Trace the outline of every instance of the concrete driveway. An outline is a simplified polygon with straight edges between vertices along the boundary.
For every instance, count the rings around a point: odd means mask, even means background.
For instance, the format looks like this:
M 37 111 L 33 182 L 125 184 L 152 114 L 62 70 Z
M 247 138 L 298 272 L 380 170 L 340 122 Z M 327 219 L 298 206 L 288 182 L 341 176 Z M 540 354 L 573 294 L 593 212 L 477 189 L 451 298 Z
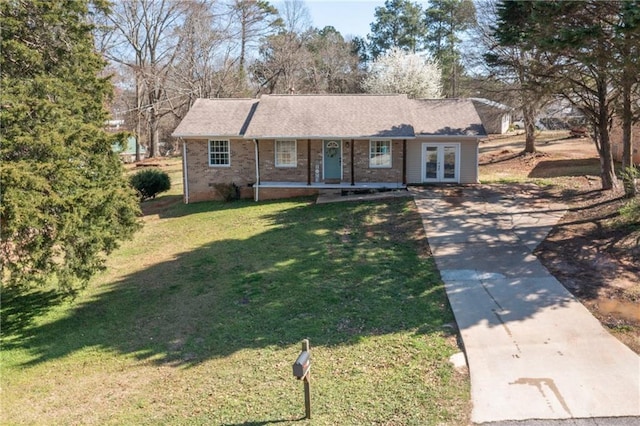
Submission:
M 517 421 L 533 419 L 592 419 L 587 423 L 570 424 L 616 424 L 614 417 L 626 424 L 640 424 L 640 361 L 640 357 L 609 334 L 581 303 L 576 299 L 549 273 L 532 252 L 564 213 L 565 206 L 539 199 L 539 189 L 534 185 L 499 185 L 470 187 L 411 188 L 422 216 L 428 239 L 459 327 L 470 372 L 473 405 L 472 418 L 473 423 Z

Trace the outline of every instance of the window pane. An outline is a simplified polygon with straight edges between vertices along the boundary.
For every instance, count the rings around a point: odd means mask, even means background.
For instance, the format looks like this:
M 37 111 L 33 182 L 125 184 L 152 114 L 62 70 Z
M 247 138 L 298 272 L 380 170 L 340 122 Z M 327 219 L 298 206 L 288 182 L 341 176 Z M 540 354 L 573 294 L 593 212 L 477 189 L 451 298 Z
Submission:
M 457 150 L 456 147 L 452 147 L 446 146 L 444 149 L 444 179 L 454 179 L 456 174 L 455 168 L 456 162 L 456 154 Z
M 229 141 L 211 140 L 209 142 L 210 164 L 211 166 L 220 165 L 229 165 L 230 154 L 229 149 Z
M 426 149 L 426 166 L 425 171 L 426 169 L 425 179 L 438 179 L 438 147 L 432 146 L 428 146 Z
M 391 167 L 392 163 L 391 158 L 391 141 L 370 141 L 370 167 Z
M 276 166 L 296 166 L 296 161 L 297 157 L 296 150 L 296 141 L 276 141 L 275 154 L 275 158 Z

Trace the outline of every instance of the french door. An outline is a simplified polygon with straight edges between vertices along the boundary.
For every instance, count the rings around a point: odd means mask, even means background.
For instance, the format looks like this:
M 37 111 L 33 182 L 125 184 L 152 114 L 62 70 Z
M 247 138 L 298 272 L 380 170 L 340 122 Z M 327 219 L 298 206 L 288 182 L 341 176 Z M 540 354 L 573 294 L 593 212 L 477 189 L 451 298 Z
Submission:
M 423 143 L 422 148 L 422 178 L 423 182 L 459 182 L 460 144 L 454 143 Z

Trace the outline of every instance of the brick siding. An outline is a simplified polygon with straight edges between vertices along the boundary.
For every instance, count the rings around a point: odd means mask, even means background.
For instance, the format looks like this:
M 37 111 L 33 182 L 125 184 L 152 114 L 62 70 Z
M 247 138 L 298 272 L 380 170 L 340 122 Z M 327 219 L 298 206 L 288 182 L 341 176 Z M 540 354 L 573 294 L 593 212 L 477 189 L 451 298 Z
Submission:
M 186 140 L 187 171 L 189 195 L 189 202 L 220 199 L 219 195 L 213 185 L 217 183 L 233 183 L 241 188 L 241 193 L 246 196 L 254 191 L 246 191 L 247 186 L 255 182 L 255 150 L 253 141 L 243 140 L 230 140 L 230 167 L 209 166 L 208 140 Z
M 191 139 L 186 141 L 186 156 L 189 197 L 189 202 L 221 199 L 214 187 L 215 183 L 233 183 L 240 187 L 242 197 L 254 197 L 254 192 L 252 186 L 255 182 L 255 145 L 253 141 L 238 139 L 230 139 L 230 166 L 209 166 L 208 140 Z M 309 158 L 311 163 L 310 176 L 311 182 L 321 182 L 323 173 L 323 140 L 297 140 L 297 167 L 275 167 L 275 140 L 259 140 L 260 178 L 261 182 L 297 182 L 306 183 L 309 176 Z M 355 182 L 381 182 L 402 184 L 403 141 L 392 141 L 392 168 L 369 168 L 369 140 L 342 140 L 342 182 L 351 182 L 351 148 L 354 153 L 354 168 Z M 314 194 L 318 191 L 307 188 L 260 188 L 260 199 L 281 198 Z

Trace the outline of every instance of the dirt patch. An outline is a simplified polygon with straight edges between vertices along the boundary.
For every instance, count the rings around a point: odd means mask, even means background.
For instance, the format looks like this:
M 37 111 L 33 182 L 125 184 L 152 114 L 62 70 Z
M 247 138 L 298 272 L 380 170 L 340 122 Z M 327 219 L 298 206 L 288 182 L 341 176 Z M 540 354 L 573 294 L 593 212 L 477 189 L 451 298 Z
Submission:
M 623 198 L 622 190 L 600 191 L 599 162 L 593 142 L 585 138 L 579 139 L 571 138 L 559 132 L 544 132 L 537 146 L 540 152 L 532 154 L 522 154 L 524 135 L 497 138 L 484 142 L 480 149 L 480 169 L 481 181 L 533 181 L 546 186 L 538 195 L 561 201 L 569 207 L 568 211 L 535 252 L 542 262 L 571 293 L 578 298 L 607 329 L 633 350 L 640 355 L 640 224 L 623 223 L 619 211 L 629 200 Z

